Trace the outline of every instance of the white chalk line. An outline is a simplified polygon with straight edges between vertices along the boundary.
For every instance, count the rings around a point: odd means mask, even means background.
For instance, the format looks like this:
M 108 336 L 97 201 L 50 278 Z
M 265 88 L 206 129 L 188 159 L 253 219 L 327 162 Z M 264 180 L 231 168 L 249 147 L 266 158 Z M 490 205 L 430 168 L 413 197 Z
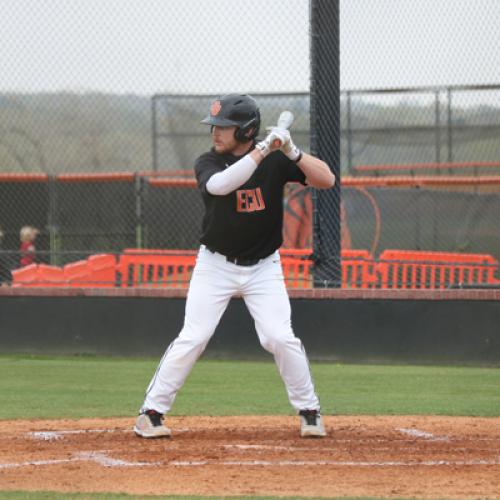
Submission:
M 316 466 L 351 467 L 405 467 L 436 466 L 483 466 L 500 465 L 500 458 L 493 460 L 444 460 L 422 461 L 383 461 L 379 462 L 363 461 L 331 461 L 327 460 L 311 461 L 294 461 L 284 460 L 280 461 L 262 460 L 248 460 L 244 461 L 224 460 L 175 461 L 166 462 L 165 465 L 179 467 L 187 467 L 208 466 L 212 465 L 219 466 L 287 466 Z
M 67 435 L 79 434 L 96 433 L 104 433 L 123 432 L 123 431 L 111 429 L 88 429 L 86 430 L 73 430 L 51 431 L 38 431 L 30 432 L 28 435 L 34 439 L 49 441 L 63 439 Z
M 311 461 L 296 461 L 284 460 L 280 461 L 260 460 L 249 460 L 245 461 L 227 460 L 175 461 L 165 462 L 129 462 L 118 459 L 114 459 L 102 453 L 90 452 L 80 454 L 76 457 L 65 459 L 30 461 L 18 463 L 8 463 L 0 464 L 0 469 L 17 468 L 31 466 L 41 466 L 82 461 L 93 461 L 104 467 L 146 467 L 163 465 L 177 467 L 220 466 L 236 466 L 240 467 L 271 466 L 304 466 L 361 467 L 394 467 L 447 466 L 485 466 L 500 465 L 500 459 L 490 460 L 471 460 L 467 461 L 461 460 L 409 461 L 383 461 L 379 462 L 361 461 L 331 461 L 327 460 Z
M 362 461 L 322 460 L 219 460 L 215 459 L 209 460 L 200 460 L 182 461 L 178 460 L 163 462 L 131 462 L 110 457 L 105 451 L 91 451 L 89 452 L 80 452 L 73 457 L 65 459 L 39 460 L 14 463 L 0 463 L 0 469 L 17 468 L 21 467 L 54 465 L 81 461 L 94 462 L 104 467 L 147 467 L 156 466 L 188 467 L 211 466 L 266 467 L 305 466 L 356 467 L 417 467 L 424 466 L 428 467 L 437 466 L 485 466 L 500 465 L 500 457 L 488 460 L 481 459 L 471 460 L 428 460 L 418 461 L 414 460 L 404 461 Z
M 130 429 L 80 429 L 76 430 L 66 430 L 44 431 L 34 431 L 27 434 L 33 439 L 49 441 L 53 441 L 62 439 L 68 435 L 76 435 L 94 433 L 127 433 L 132 434 L 134 430 Z M 175 433 L 181 433 L 188 432 L 190 429 L 176 429 Z
M 123 460 L 110 457 L 105 453 L 101 452 L 91 451 L 89 452 L 82 452 L 78 453 L 77 458 L 81 460 L 94 461 L 99 464 L 106 467 L 132 467 L 155 466 L 160 464 L 157 462 L 130 462 Z
M 124 433 L 133 434 L 133 429 L 77 429 L 73 430 L 35 431 L 27 433 L 33 439 L 50 441 L 63 439 L 66 435 L 75 435 L 91 433 Z M 452 442 L 471 441 L 485 441 L 487 442 L 500 441 L 500 437 L 463 437 L 435 436 L 431 433 L 414 429 L 408 429 L 400 428 L 395 431 L 411 436 L 423 438 L 427 441 L 448 441 Z M 414 439 L 387 438 L 377 438 L 363 437 L 347 439 L 336 439 L 334 436 L 334 443 L 385 443 L 389 442 L 408 443 L 414 442 Z M 196 432 L 196 430 L 185 428 L 180 428 L 173 431 L 174 434 L 181 433 Z M 250 449 L 262 445 L 240 445 L 246 446 Z M 287 446 L 282 448 L 290 449 Z
M 420 438 L 431 441 L 444 441 L 446 442 L 451 440 L 448 436 L 436 436 L 429 432 L 423 431 L 418 429 L 408 428 L 397 428 L 396 430 L 401 433 L 415 437 Z
M 79 459 L 57 459 L 55 460 L 49 460 L 29 461 L 17 463 L 0 463 L 0 469 L 16 468 L 20 467 L 33 466 L 39 466 L 56 464 L 73 462 Z
M 130 462 L 123 460 L 110 457 L 104 452 L 92 451 L 90 452 L 81 452 L 70 458 L 64 459 L 40 460 L 20 462 L 18 463 L 0 463 L 0 469 L 14 468 L 32 466 L 41 466 L 75 462 L 82 461 L 93 461 L 102 466 L 107 467 L 139 467 L 156 466 L 160 464 L 157 462 Z
M 352 449 L 352 447 L 328 447 L 314 448 L 306 447 L 284 446 L 262 445 L 229 444 L 220 446 L 222 449 L 247 451 L 245 450 L 266 451 L 307 452 L 309 453 L 314 452 L 324 453 L 327 452 L 333 452 L 338 453 L 344 451 L 348 451 Z M 415 446 L 399 446 L 396 448 L 389 446 L 377 446 L 371 448 L 371 451 L 376 452 L 408 452 L 415 453 Z M 500 453 L 500 448 L 482 448 L 472 451 L 485 452 Z M 466 447 L 454 447 L 453 452 L 471 452 L 470 448 Z M 413 439 L 410 443 L 416 443 Z

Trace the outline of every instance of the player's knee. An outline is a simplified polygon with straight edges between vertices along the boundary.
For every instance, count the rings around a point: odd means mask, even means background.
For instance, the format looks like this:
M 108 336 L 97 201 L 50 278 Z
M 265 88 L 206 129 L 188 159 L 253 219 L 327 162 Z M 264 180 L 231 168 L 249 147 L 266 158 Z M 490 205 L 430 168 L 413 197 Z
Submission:
M 291 331 L 287 331 L 278 333 L 274 330 L 270 330 L 267 332 L 263 332 L 260 336 L 260 342 L 263 348 L 272 353 L 286 349 L 289 345 L 295 341 L 295 337 Z
M 210 339 L 215 329 L 201 328 L 197 328 L 195 329 L 191 328 L 186 324 L 179 335 L 179 338 L 188 343 L 193 347 L 202 347 L 206 345 Z

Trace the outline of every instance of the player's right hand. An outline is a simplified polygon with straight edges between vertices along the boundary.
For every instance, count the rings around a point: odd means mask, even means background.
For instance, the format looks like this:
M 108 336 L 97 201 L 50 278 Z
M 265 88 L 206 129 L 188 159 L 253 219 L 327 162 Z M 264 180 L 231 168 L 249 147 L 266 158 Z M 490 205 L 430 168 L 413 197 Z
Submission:
M 295 162 L 300 161 L 302 154 L 301 150 L 294 144 L 289 130 L 282 128 L 274 126 L 275 127 L 267 127 L 266 130 L 270 133 L 274 133 L 280 137 L 281 137 L 281 141 L 279 145 L 279 149 L 291 160 Z
M 289 141 L 289 132 L 284 129 L 280 129 L 276 127 L 273 127 L 266 137 L 263 140 L 256 144 L 256 150 L 257 148 L 264 158 L 270 153 L 274 151 L 279 150 L 285 142 Z
M 275 139 L 275 143 L 274 145 L 276 149 L 282 149 L 283 146 L 290 141 L 290 133 L 288 129 L 277 127 L 279 126 L 275 126 L 271 127 L 265 127 L 269 134 L 270 133 L 275 133 L 279 138 L 280 139 Z

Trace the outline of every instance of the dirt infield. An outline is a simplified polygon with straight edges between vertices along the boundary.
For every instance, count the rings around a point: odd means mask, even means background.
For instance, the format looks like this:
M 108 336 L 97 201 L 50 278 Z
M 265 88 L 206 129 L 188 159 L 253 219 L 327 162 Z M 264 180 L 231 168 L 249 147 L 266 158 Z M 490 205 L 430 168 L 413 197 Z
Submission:
M 249 417 L 173 417 L 167 420 L 173 431 L 173 439 L 145 440 L 135 437 L 131 430 L 133 419 L 112 419 L 0 421 L 0 490 L 48 490 L 72 492 L 122 492 L 136 494 L 248 495 L 421 497 L 426 498 L 500 498 L 500 418 L 400 417 L 325 417 L 329 437 L 321 440 L 306 440 L 298 437 L 298 417 L 253 416 Z

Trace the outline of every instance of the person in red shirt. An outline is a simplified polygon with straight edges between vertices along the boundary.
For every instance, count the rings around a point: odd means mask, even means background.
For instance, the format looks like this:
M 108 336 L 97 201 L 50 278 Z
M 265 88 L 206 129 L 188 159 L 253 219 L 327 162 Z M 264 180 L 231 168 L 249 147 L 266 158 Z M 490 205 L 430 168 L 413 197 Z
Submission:
M 40 231 L 34 227 L 30 226 L 24 226 L 20 232 L 20 238 L 21 242 L 20 249 L 20 267 L 24 267 L 31 264 L 35 263 L 36 259 L 36 252 L 35 241 Z

